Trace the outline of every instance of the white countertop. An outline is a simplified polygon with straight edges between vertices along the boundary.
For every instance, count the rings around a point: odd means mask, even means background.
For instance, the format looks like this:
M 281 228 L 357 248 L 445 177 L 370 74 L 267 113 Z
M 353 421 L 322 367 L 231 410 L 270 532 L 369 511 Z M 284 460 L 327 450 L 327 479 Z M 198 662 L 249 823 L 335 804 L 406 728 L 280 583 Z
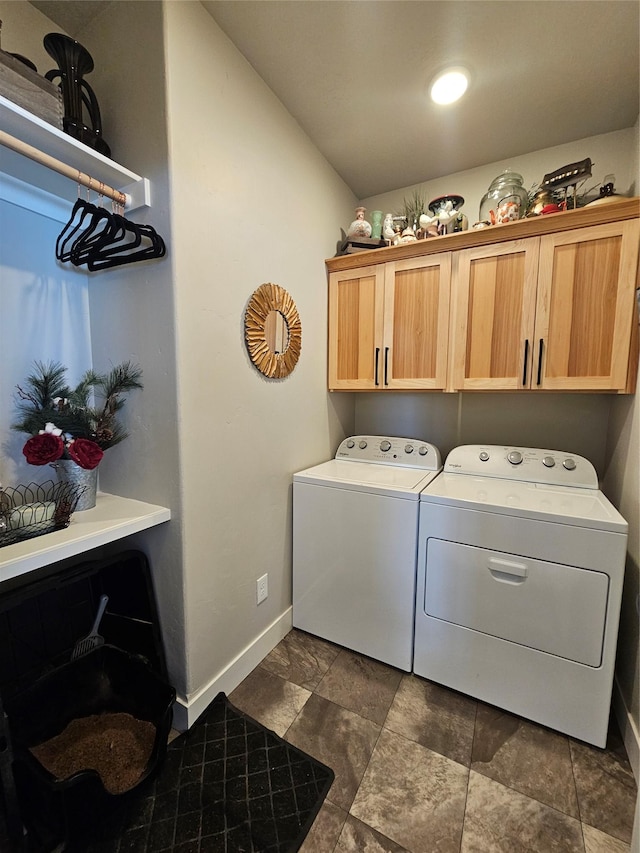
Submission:
M 69 527 L 0 548 L 0 588 L 2 582 L 87 551 L 170 520 L 171 514 L 168 508 L 139 501 L 99 492 L 95 508 L 73 513 Z

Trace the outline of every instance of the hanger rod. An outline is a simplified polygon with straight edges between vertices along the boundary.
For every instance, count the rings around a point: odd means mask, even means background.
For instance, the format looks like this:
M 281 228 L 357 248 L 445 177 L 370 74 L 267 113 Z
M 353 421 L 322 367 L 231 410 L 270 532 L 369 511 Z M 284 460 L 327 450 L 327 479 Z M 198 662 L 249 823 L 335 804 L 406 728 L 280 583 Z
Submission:
M 96 192 L 117 202 L 121 205 L 125 206 L 128 200 L 128 195 L 105 184 L 69 165 L 12 136 L 0 129 L 0 144 L 5 146 L 54 171 Z

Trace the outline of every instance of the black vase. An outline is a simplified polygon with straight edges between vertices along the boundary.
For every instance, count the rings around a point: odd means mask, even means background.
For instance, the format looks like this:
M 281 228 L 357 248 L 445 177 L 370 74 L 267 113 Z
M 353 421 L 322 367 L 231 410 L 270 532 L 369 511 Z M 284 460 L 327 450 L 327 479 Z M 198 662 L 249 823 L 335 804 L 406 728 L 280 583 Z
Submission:
M 89 84 L 83 79 L 83 75 L 92 71 L 94 67 L 93 59 L 87 50 L 76 41 L 63 34 L 57 33 L 49 33 L 44 38 L 43 43 L 46 50 L 58 65 L 58 70 L 48 71 L 44 76 L 51 81 L 60 78 L 59 86 L 62 92 L 64 110 L 63 129 L 67 133 L 105 156 L 110 157 L 110 148 L 103 138 L 100 111 L 96 96 Z M 85 113 L 88 119 L 85 123 Z

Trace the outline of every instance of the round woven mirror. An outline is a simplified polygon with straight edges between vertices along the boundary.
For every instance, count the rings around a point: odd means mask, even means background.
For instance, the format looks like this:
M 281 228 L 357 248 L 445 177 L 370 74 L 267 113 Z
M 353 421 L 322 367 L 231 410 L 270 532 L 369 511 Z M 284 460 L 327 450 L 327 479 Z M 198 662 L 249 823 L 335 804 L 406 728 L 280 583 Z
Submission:
M 289 375 L 297 363 L 301 350 L 301 321 L 295 304 L 289 293 L 278 285 L 271 283 L 264 283 L 252 294 L 245 312 L 245 339 L 250 358 L 253 363 L 262 374 L 270 378 L 282 378 Z

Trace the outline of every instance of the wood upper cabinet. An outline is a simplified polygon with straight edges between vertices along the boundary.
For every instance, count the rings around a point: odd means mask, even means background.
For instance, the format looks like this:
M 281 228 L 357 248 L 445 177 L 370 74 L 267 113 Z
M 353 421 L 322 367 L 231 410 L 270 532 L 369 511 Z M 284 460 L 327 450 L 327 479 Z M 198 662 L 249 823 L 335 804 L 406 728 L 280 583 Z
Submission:
M 541 237 L 535 331 L 537 354 L 536 371 L 531 380 L 531 386 L 551 390 L 624 390 L 627 380 L 632 324 L 637 322 L 637 311 L 634 305 L 640 226 L 636 220 L 602 225 Z
M 329 259 L 329 386 L 330 390 L 577 391 L 633 393 L 638 341 L 638 310 L 635 303 L 640 242 L 639 198 L 514 222 L 493 228 L 466 232 Z
M 634 295 L 638 257 L 639 225 L 635 219 L 460 251 L 455 279 L 456 294 L 453 321 L 452 389 L 458 390 L 510 390 L 523 389 L 587 391 L 622 391 L 626 388 L 632 326 L 635 316 Z
M 330 390 L 374 390 L 379 384 L 380 358 L 383 324 L 384 290 L 384 265 L 373 265 L 342 272 L 332 273 L 329 278 L 329 323 L 328 384 Z
M 531 371 L 539 248 L 540 237 L 463 250 L 458 254 L 455 281 L 456 298 L 453 311 L 452 354 L 452 387 L 457 390 L 513 390 L 529 386 Z
M 451 285 L 451 253 L 441 253 L 419 258 L 401 260 L 332 273 L 329 277 L 329 389 L 334 390 L 442 390 L 446 388 L 447 370 L 449 300 Z

